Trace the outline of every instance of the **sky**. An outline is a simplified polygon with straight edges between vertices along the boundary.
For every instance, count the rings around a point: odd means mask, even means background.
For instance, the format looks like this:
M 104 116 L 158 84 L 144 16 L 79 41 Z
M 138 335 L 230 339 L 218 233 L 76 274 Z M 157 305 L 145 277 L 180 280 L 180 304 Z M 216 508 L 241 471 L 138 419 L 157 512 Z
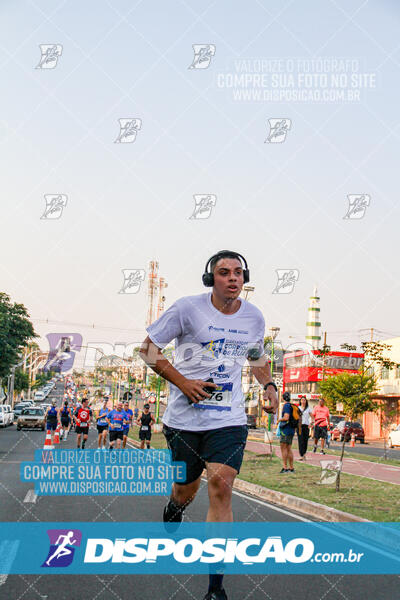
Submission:
M 263 311 L 267 327 L 280 326 L 280 338 L 285 345 L 305 340 L 308 300 L 316 284 L 321 298 L 321 324 L 331 346 L 368 339 L 372 327 L 377 340 L 400 335 L 398 319 L 399 271 L 396 243 L 399 229 L 398 175 L 400 46 L 398 40 L 400 10 L 394 1 L 337 0 L 225 2 L 105 0 L 94 3 L 15 0 L 1 3 L 0 70 L 3 83 L 0 117 L 0 146 L 2 170 L 2 234 L 1 289 L 28 309 L 44 350 L 48 333 L 81 333 L 84 343 L 139 343 L 145 334 L 149 261 L 156 260 L 167 283 L 166 308 L 179 297 L 205 292 L 200 278 L 209 255 L 227 247 L 247 256 L 254 291 L 249 300 Z M 144 279 L 136 293 L 119 293 L 124 283 L 123 270 L 144 270 Z M 297 278 L 290 293 L 275 293 L 279 272 L 293 270 Z M 192 218 L 196 195 L 212 197 L 208 218 Z M 120 144 L 120 119 L 137 119 L 137 135 Z M 43 44 L 56 45 L 57 60 L 47 68 L 39 68 Z M 47 198 L 60 196 L 62 208 L 43 219 Z M 360 210 L 349 214 L 349 195 L 352 202 L 364 202 Z M 286 131 L 270 138 L 277 120 Z M 207 45 L 205 61 L 198 60 Z

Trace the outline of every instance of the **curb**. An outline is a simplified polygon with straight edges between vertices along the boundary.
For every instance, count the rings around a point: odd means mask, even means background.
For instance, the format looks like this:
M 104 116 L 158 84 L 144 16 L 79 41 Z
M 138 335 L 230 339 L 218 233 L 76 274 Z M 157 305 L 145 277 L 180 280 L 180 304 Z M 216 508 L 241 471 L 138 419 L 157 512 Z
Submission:
M 240 479 L 235 479 L 233 489 L 243 492 L 281 507 L 291 509 L 303 515 L 311 517 L 328 522 L 370 522 L 370 521 L 352 514 L 329 507 L 315 502 L 280 492 L 266 488 L 260 485 L 251 483 Z

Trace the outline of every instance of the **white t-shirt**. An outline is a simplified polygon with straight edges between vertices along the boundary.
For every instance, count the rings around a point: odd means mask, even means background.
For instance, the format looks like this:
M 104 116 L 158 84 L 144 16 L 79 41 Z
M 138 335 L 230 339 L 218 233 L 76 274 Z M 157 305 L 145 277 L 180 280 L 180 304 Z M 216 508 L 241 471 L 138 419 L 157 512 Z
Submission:
M 200 295 L 184 297 L 178 300 L 157 320 L 147 328 L 148 335 L 154 344 L 162 349 L 175 338 L 175 355 L 174 366 L 183 375 L 189 379 L 200 379 L 204 381 L 211 378 L 222 388 L 224 401 L 228 398 L 221 411 L 222 403 L 212 408 L 200 408 L 195 404 L 190 404 L 187 397 L 174 385 L 170 383 L 170 394 L 167 408 L 162 420 L 166 425 L 174 428 L 192 431 L 202 431 L 237 425 L 245 425 L 247 421 L 241 382 L 241 370 L 246 360 L 249 349 L 256 348 L 259 354 L 264 354 L 264 342 L 265 322 L 261 311 L 242 298 L 239 310 L 230 315 L 224 314 L 214 307 L 211 301 L 211 293 L 205 293 Z
M 301 414 L 302 414 L 302 425 L 309 425 L 310 423 L 310 419 L 311 411 L 309 406 L 303 410 Z M 301 408 L 300 406 L 300 410 L 302 410 Z

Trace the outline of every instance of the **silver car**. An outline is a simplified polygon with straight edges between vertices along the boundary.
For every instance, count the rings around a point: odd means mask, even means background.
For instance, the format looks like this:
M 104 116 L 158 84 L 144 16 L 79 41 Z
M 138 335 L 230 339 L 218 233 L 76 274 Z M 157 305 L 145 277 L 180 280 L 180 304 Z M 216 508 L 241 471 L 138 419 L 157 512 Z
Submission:
M 44 431 L 45 427 L 45 412 L 42 408 L 36 407 L 28 407 L 23 410 L 17 421 L 17 430 L 20 430 L 25 427 L 28 428 L 38 428 Z

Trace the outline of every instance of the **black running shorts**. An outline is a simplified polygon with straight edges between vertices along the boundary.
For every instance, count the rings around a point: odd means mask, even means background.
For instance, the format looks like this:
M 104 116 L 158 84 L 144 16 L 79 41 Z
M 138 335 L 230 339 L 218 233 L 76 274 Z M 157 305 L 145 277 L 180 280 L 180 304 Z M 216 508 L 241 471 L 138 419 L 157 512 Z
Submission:
M 314 439 L 318 440 L 319 439 L 326 439 L 327 437 L 327 426 L 323 426 L 315 425 L 314 430 Z
M 76 433 L 79 434 L 86 434 L 87 436 L 89 428 L 87 427 L 82 427 L 77 425 L 75 429 Z
M 172 453 L 172 460 L 186 462 L 186 480 L 178 482 L 178 484 L 185 484 L 193 482 L 202 474 L 207 462 L 224 464 L 233 468 L 239 473 L 243 458 L 248 432 L 247 426 L 233 426 L 198 432 L 174 429 L 164 425 L 163 430 L 168 446 Z
M 109 435 L 109 441 L 112 442 L 118 439 L 123 440 L 123 430 L 118 431 L 112 430 L 110 430 Z

